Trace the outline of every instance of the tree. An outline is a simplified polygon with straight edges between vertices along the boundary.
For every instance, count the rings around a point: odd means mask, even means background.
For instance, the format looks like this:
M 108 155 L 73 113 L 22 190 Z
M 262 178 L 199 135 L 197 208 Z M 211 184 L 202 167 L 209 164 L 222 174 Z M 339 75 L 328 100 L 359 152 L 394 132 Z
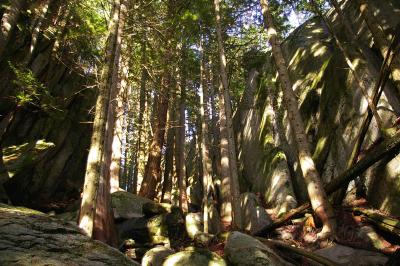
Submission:
M 126 10 L 125 1 L 115 0 L 108 29 L 108 37 L 105 58 L 101 75 L 101 82 L 99 85 L 99 93 L 97 97 L 93 130 L 86 169 L 79 220 L 79 227 L 89 236 L 111 244 L 115 244 L 115 235 L 112 231 L 113 221 L 111 209 L 109 170 L 111 159 L 106 158 L 105 156 L 111 157 L 110 151 L 114 122 L 112 118 L 114 112 L 110 112 L 113 108 L 113 104 L 110 104 L 110 98 L 116 95 L 116 89 L 118 74 L 119 55 L 121 47 L 121 39 L 124 17 Z
M 226 59 L 222 36 L 220 6 L 220 0 L 214 0 L 214 5 L 216 29 L 217 37 L 220 66 L 220 76 L 222 84 L 222 97 L 220 97 L 220 107 L 223 111 L 220 116 L 221 120 L 225 119 L 227 130 L 227 140 L 229 159 L 229 168 L 230 172 L 229 179 L 223 177 L 222 184 L 223 186 L 229 183 L 231 195 L 231 201 L 233 213 L 233 224 L 240 229 L 242 225 L 240 199 L 240 192 L 238 176 L 237 163 L 236 151 L 233 128 L 231 101 L 229 91 L 228 77 L 226 69 Z M 220 164 L 227 164 L 226 157 L 222 155 L 220 156 L 224 157 L 220 160 L 225 160 Z M 223 141 L 221 135 L 221 147 Z
M 181 62 L 179 71 L 182 71 L 178 78 L 178 90 L 180 90 L 178 110 L 178 118 L 179 116 L 178 124 L 175 135 L 176 151 L 175 164 L 176 162 L 176 170 L 178 182 L 179 198 L 179 206 L 184 212 L 188 212 L 188 202 L 186 190 L 187 186 L 186 179 L 185 150 L 186 141 L 185 116 L 186 97 L 187 75 L 186 63 L 187 55 L 187 47 L 185 42 L 181 49 Z
M 21 13 L 24 9 L 27 4 L 27 0 L 13 0 L 10 5 L 8 9 L 3 15 L 1 20 L 0 29 L 0 61 L 2 61 L 4 56 L 5 51 L 9 42 L 11 33 L 16 26 Z
M 272 52 L 279 75 L 280 82 L 282 87 L 285 106 L 287 111 L 290 125 L 295 137 L 300 165 L 307 188 L 310 201 L 313 209 L 316 214 L 321 220 L 323 224 L 322 231 L 317 235 L 321 239 L 334 236 L 336 231 L 336 223 L 334 211 L 328 199 L 318 172 L 317 171 L 311 153 L 306 133 L 305 134 L 304 124 L 300 115 L 296 96 L 293 91 L 293 87 L 289 77 L 287 66 L 278 39 L 278 35 L 273 22 L 273 18 L 270 12 L 268 0 L 260 0 L 265 27 L 269 36 L 269 42 L 272 48 Z

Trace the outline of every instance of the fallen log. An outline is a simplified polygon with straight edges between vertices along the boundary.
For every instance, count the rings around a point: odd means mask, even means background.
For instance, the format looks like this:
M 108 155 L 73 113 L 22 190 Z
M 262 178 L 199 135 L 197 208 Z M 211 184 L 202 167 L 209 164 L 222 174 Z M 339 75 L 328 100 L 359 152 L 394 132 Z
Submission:
M 394 158 L 400 151 L 400 132 L 397 132 L 394 136 L 390 138 L 385 140 L 378 145 L 372 148 L 365 157 L 364 157 L 353 166 L 336 178 L 335 178 L 325 186 L 325 190 L 328 195 L 333 193 L 344 185 L 351 181 L 361 174 L 377 162 L 384 158 L 390 160 Z M 274 222 L 270 224 L 263 228 L 254 235 L 258 236 L 265 236 L 269 232 L 285 224 L 288 220 L 310 208 L 310 203 L 306 203 L 290 211 Z
M 370 209 L 360 208 L 356 207 L 358 208 L 353 208 L 353 212 L 357 214 L 361 214 L 363 219 L 374 225 L 380 229 L 389 233 L 398 236 L 396 237 L 400 237 L 400 222 L 399 220 L 379 213 L 375 211 Z
M 337 264 L 330 260 L 324 257 L 307 250 L 295 247 L 288 244 L 282 241 L 275 240 L 269 239 L 265 239 L 260 237 L 256 238 L 261 241 L 261 242 L 270 246 L 271 245 L 275 247 L 276 248 L 280 248 L 285 249 L 300 256 L 308 259 L 318 263 L 325 266 L 337 266 Z

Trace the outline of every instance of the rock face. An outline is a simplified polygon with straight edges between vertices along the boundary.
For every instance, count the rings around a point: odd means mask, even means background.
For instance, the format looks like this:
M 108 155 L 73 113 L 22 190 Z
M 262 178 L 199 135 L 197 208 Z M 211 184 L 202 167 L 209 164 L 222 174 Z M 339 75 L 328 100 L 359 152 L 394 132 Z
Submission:
M 77 227 L 65 222 L 50 217 L 42 213 L 30 209 L 13 207 L 5 205 L 0 205 L 0 265 L 97 265 L 139 265 L 129 259 L 117 250 L 106 245 L 100 242 L 91 240 L 80 232 Z
M 261 266 L 268 265 L 275 266 L 288 265 L 292 265 L 281 258 L 272 250 L 266 246 L 258 240 L 250 236 L 243 234 L 239 232 L 233 232 L 229 235 L 225 249 L 225 253 L 226 257 L 231 265 L 244 266 Z
M 325 25 L 318 18 L 314 17 L 295 30 L 281 43 L 299 105 L 317 168 L 325 183 L 336 177 L 345 169 L 364 116 L 367 111 L 367 104 L 346 64 L 342 53 L 330 36 Z M 281 102 L 280 88 L 272 84 L 262 83 L 263 78 L 269 79 L 276 76 L 270 53 L 245 58 L 245 62 L 252 62 L 247 69 L 248 84 L 244 95 L 236 113 L 235 121 L 242 172 L 242 186 L 247 186 L 248 191 L 260 193 L 268 207 L 276 207 L 277 214 L 284 212 L 296 206 L 296 200 L 300 202 L 307 200 L 307 193 L 298 164 L 296 147 L 284 107 Z M 367 189 L 367 198 L 374 206 L 395 216 L 400 216 L 400 188 L 398 158 L 388 162 L 378 163 L 364 175 L 364 183 Z M 376 8 L 376 18 L 382 28 L 389 32 L 395 29 L 400 20 L 399 1 L 377 1 L 367 0 L 368 4 Z M 400 113 L 399 91 L 389 82 L 379 103 L 379 112 L 386 127 L 390 126 Z M 353 23 L 353 27 L 358 34 L 358 42 L 362 45 L 375 49 L 371 35 L 361 16 L 357 5 L 358 1 L 343 1 L 344 13 Z M 372 65 L 358 57 L 357 69 L 366 83 L 371 96 L 373 77 L 367 73 L 367 67 Z M 375 121 L 372 120 L 363 148 L 368 148 L 380 137 Z M 335 12 L 332 10 L 327 13 L 329 19 L 333 21 L 335 30 L 342 41 L 346 41 L 345 31 Z M 374 58 L 377 68 L 382 64 L 380 58 Z M 355 52 L 349 46 L 350 54 Z M 259 57 L 262 63 L 256 64 Z M 285 199 L 290 203 L 285 205 Z
M 214 253 L 207 250 L 191 248 L 188 249 L 169 256 L 162 265 L 165 266 L 179 266 L 183 265 L 192 266 L 202 266 L 206 265 L 211 266 L 227 266 L 226 262 L 221 257 Z
M 355 265 L 372 266 L 376 266 L 385 265 L 388 260 L 387 257 L 380 253 L 363 250 L 355 249 L 345 246 L 339 245 L 335 245 L 332 247 L 326 248 L 316 251 L 317 254 L 327 258 L 340 265 Z
M 175 253 L 174 251 L 168 248 L 164 247 L 157 247 L 152 249 L 147 252 L 146 253 L 142 259 L 141 264 L 143 266 L 162 266 L 167 257 Z
M 243 224 L 243 228 L 253 234 L 257 232 L 265 226 L 271 223 L 271 220 L 263 207 L 259 203 L 258 199 L 254 193 L 245 193 L 241 195 L 241 205 Z

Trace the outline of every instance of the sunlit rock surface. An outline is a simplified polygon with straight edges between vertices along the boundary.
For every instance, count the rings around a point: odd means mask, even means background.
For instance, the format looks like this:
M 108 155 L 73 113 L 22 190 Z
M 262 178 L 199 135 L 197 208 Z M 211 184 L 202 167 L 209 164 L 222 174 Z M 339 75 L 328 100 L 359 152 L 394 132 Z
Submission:
M 364 116 L 367 111 L 367 103 L 347 65 L 342 53 L 330 36 L 326 26 L 315 16 L 292 32 L 282 43 L 283 52 L 289 67 L 290 76 L 299 104 L 300 110 L 311 146 L 314 160 L 324 182 L 328 182 L 340 174 L 345 170 Z M 235 126 L 237 133 L 239 155 L 241 159 L 242 187 L 262 195 L 267 206 L 274 208 L 277 214 L 282 213 L 296 206 L 297 202 L 307 201 L 307 192 L 296 157 L 297 151 L 280 93 L 280 89 L 275 81 L 276 75 L 270 54 L 259 54 L 255 58 L 266 58 L 263 64 L 251 64 L 247 70 L 247 88 L 250 92 L 244 95 L 236 113 Z M 400 171 L 399 161 L 397 157 L 390 162 L 382 161 L 366 172 L 363 178 L 367 191 L 367 198 L 373 206 L 396 216 L 400 215 L 400 182 L 398 178 Z M 353 23 L 360 44 L 372 48 L 372 54 L 376 54 L 376 69 L 380 69 L 379 55 L 374 47 L 371 35 L 358 10 L 357 1 L 346 1 L 344 13 Z M 382 118 L 385 126 L 391 126 L 400 113 L 400 92 L 389 82 L 378 104 L 378 111 Z M 400 21 L 400 10 L 398 1 L 368 1 L 377 8 L 375 14 L 382 27 L 388 31 L 393 30 Z M 356 67 L 366 84 L 370 95 L 372 94 L 374 78 L 366 73 L 368 63 L 357 55 L 350 46 L 349 53 L 354 59 Z M 379 131 L 373 118 L 363 146 L 364 152 L 379 139 Z M 330 11 L 327 16 L 333 20 L 335 29 L 342 41 L 346 41 L 345 31 L 334 12 Z M 281 203 L 287 198 L 291 204 Z M 255 69 L 262 74 L 254 76 Z
M 258 199 L 254 193 L 245 193 L 241 195 L 241 206 L 243 225 L 243 229 L 248 231 L 252 234 L 256 233 L 264 227 L 268 225 L 272 222 L 270 218 L 264 208 L 260 204 Z
M 227 242 L 225 248 L 225 254 L 227 259 L 231 265 L 240 266 L 258 266 L 269 265 L 273 266 L 292 265 L 281 258 L 271 249 L 262 243 L 258 240 L 248 235 L 238 232 L 233 232 L 229 234 Z
M 29 209 L 9 206 L 7 205 L 0 205 L 0 265 L 94 265 L 139 265 L 129 259 L 117 250 L 106 245 L 100 242 L 91 240 L 80 232 L 79 228 L 70 224 L 57 219 L 52 218 L 47 215 L 40 212 Z
M 120 191 L 112 193 L 112 206 L 114 213 L 114 218 L 118 220 L 121 219 L 128 219 L 142 217 L 143 215 L 143 205 L 146 203 L 152 203 L 153 201 L 143 197 L 138 196 L 128 192 L 123 191 Z
M 189 249 L 171 255 L 164 261 L 163 266 L 179 266 L 183 265 L 192 266 L 202 266 L 206 265 L 211 266 L 227 266 L 225 260 L 216 254 L 207 250 L 192 248 L 187 248 Z
M 168 248 L 164 247 L 157 247 L 152 249 L 147 252 L 146 253 L 142 259 L 141 264 L 143 266 L 162 266 L 167 257 L 175 253 L 174 251 Z

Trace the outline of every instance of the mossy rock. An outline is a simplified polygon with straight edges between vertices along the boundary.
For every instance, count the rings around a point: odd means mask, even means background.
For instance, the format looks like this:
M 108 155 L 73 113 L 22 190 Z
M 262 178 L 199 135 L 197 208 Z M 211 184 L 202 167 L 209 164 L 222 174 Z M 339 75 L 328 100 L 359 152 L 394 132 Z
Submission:
M 202 266 L 206 265 L 211 266 L 226 266 L 227 264 L 223 258 L 214 253 L 204 249 L 189 248 L 185 250 L 171 255 L 164 261 L 163 266 L 179 266 L 183 265 L 188 266 Z
M 230 232 L 225 248 L 225 253 L 226 257 L 231 265 L 244 266 L 261 266 L 268 265 L 275 266 L 288 265 L 292 265 L 281 258 L 271 249 L 262 243 L 258 240 L 248 235 L 238 232 Z
M 114 213 L 114 218 L 118 220 L 124 220 L 141 217 L 143 216 L 143 205 L 147 203 L 154 203 L 151 200 L 125 191 L 120 191 L 112 193 L 112 206 Z
M 169 244 L 173 246 L 178 244 L 182 241 L 186 239 L 186 234 L 183 213 L 179 208 L 173 207 L 171 213 L 167 213 L 154 216 L 150 218 L 143 217 L 135 218 L 125 221 L 117 226 L 121 240 L 132 239 L 136 242 L 142 244 L 156 245 L 157 244 Z
M 167 257 L 175 253 L 172 249 L 166 247 L 160 246 L 161 247 L 156 247 L 146 252 L 146 253 L 143 257 L 141 263 L 142 266 L 162 266 Z
M 18 145 L 7 147 L 3 149 L 3 160 L 6 168 L 10 177 L 12 177 L 19 172 L 30 167 L 51 150 L 55 148 L 55 144 L 44 140 L 35 141 Z
M 147 202 L 143 204 L 142 210 L 143 214 L 147 217 L 152 217 L 152 216 L 171 212 L 171 204 L 163 203 L 158 203 L 151 201 L 152 202 Z
M 78 227 L 67 222 L 53 218 L 43 213 L 33 210 L 25 208 L 4 205 L 0 205 L 0 265 L 104 265 L 139 265 L 131 260 L 115 249 L 98 241 L 94 241 L 84 235 Z

